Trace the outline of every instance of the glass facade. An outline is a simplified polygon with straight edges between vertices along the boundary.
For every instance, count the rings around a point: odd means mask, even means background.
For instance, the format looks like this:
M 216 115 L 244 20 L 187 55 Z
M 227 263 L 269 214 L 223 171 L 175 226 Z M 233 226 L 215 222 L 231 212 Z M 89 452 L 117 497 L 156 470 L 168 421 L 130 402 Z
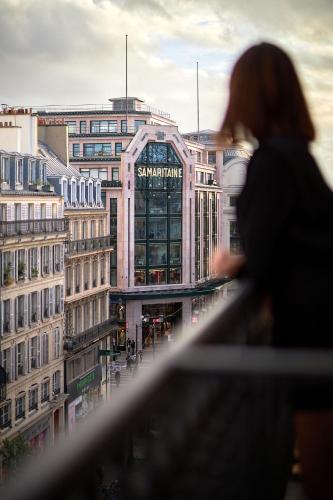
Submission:
M 147 144 L 138 159 L 135 166 L 135 286 L 150 285 L 176 284 L 182 282 L 182 205 L 183 169 L 180 161 L 171 144 L 152 142 Z

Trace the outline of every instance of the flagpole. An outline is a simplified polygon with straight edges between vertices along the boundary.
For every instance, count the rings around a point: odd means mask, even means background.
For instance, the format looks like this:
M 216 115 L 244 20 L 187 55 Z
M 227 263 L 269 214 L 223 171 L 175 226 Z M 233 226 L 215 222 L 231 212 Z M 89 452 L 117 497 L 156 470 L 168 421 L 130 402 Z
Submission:
M 199 99 L 199 64 L 197 61 L 196 65 L 196 69 L 197 85 L 197 139 L 199 143 L 200 141 L 200 118 Z
M 126 84 L 126 133 L 128 130 L 128 36 L 127 34 L 125 35 L 126 41 L 126 51 L 125 49 L 126 57 L 126 65 L 125 63 L 126 68 L 125 73 L 126 71 L 126 76 L 125 80 Z

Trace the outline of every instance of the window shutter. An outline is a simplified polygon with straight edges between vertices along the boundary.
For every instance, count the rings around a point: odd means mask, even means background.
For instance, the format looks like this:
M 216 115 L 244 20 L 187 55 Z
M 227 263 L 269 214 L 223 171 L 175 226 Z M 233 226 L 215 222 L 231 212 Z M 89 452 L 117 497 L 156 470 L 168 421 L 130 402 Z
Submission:
M 14 315 L 15 299 L 10 299 L 10 329 L 11 333 L 13 331 L 15 327 L 14 320 Z
M 27 257 L 26 273 L 28 278 L 31 279 L 31 263 L 32 253 L 32 249 L 28 249 L 27 254 L 26 253 Z
M 45 355 L 46 359 L 45 360 L 46 365 L 49 361 L 49 334 L 47 333 L 46 332 L 45 337 L 46 346 Z
M 30 371 L 29 362 L 29 340 L 27 340 L 25 341 L 24 352 L 24 373 L 26 374 Z
M 39 334 L 37 337 L 37 367 L 38 369 L 41 365 L 41 342 L 41 338 Z
M 32 351 L 32 339 L 28 339 L 28 368 L 29 372 L 31 371 L 31 367 Z
M 48 265 L 49 269 L 49 273 L 53 273 L 54 272 L 53 265 L 53 246 L 49 246 L 48 249 L 48 254 L 49 260 Z
M 12 253 L 13 261 L 11 266 L 12 270 L 12 275 L 14 280 L 17 281 L 17 251 L 15 251 Z
M 28 325 L 30 322 L 30 315 L 28 315 L 28 310 L 30 314 L 30 308 L 29 304 L 30 300 L 30 294 L 24 296 L 24 326 L 28 326 Z
M 18 374 L 17 365 L 18 357 L 17 353 L 18 347 L 16 344 L 13 348 L 14 360 L 13 364 L 14 366 L 14 371 L 13 380 L 18 378 Z
M 41 290 L 40 295 L 40 318 L 43 322 L 44 314 L 44 308 L 45 306 L 43 298 L 43 290 Z
M 13 347 L 9 349 L 10 357 L 10 371 L 9 369 L 10 377 L 10 381 L 16 380 L 15 379 L 15 350 Z
M 36 265 L 39 275 L 41 271 L 40 266 L 40 253 L 41 249 L 39 248 L 37 248 L 36 251 Z
M 40 293 L 37 292 L 36 302 L 37 304 L 37 321 L 40 321 L 41 319 L 41 296 L 42 292 Z
M 62 284 L 60 287 L 60 311 L 63 312 L 64 310 L 64 288 Z
M 55 271 L 56 255 L 56 245 L 52 245 L 51 249 L 52 255 L 52 263 L 53 261 L 52 272 L 54 275 Z
M 64 269 L 64 249 L 63 245 L 60 245 L 60 271 L 62 272 Z
M 53 287 L 51 288 L 49 288 L 49 315 L 50 317 L 54 315 L 55 309 L 55 303 L 54 305 L 55 297 L 55 288 Z

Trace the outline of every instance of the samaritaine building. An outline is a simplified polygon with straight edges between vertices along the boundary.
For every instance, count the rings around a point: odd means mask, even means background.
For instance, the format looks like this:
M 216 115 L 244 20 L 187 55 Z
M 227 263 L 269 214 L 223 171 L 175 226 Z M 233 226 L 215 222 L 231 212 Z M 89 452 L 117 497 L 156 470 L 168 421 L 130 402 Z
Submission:
M 64 242 L 67 237 L 67 226 L 64 218 L 62 197 L 55 193 L 47 181 L 45 159 L 37 154 L 37 118 L 20 109 L 14 115 L 0 114 L 0 313 L 0 341 L 1 345 L 0 374 L 1 389 L 0 398 L 0 445 L 7 439 L 13 439 L 19 436 L 33 448 L 37 450 L 53 444 L 57 437 L 64 429 L 64 407 L 65 403 L 63 355 L 64 303 Z
M 198 297 L 214 296 L 219 293 L 218 285 L 214 279 L 211 261 L 216 247 L 221 245 L 223 233 L 223 202 L 222 195 L 223 173 L 223 148 L 215 145 L 212 131 L 205 131 L 197 136 L 193 134 L 181 135 L 175 123 L 168 114 L 148 106 L 138 98 L 112 99 L 109 106 L 38 110 L 41 124 L 67 123 L 69 135 L 68 149 L 71 163 L 85 176 L 94 176 L 100 178 L 102 185 L 102 198 L 109 217 L 109 232 L 113 248 L 110 264 L 110 311 L 118 314 L 117 345 L 124 345 L 127 338 L 136 339 L 139 349 L 153 330 L 162 338 L 172 331 L 175 324 L 188 324 L 198 320 L 198 312 L 206 307 L 206 298 L 202 302 Z

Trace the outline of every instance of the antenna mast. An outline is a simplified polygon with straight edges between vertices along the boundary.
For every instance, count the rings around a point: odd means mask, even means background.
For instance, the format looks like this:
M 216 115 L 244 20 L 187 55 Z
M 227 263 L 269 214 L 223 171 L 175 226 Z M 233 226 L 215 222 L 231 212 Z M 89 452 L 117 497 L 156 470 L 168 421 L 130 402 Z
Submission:
M 197 61 L 196 65 L 196 69 L 197 87 L 197 132 L 198 142 L 200 142 L 200 117 L 199 98 L 199 64 Z
M 125 70 L 126 76 L 125 80 L 126 84 L 126 133 L 128 130 L 128 36 L 126 33 L 125 37 L 126 41 L 126 51 L 125 49 L 126 57 L 126 61 L 125 65 L 126 69 Z

